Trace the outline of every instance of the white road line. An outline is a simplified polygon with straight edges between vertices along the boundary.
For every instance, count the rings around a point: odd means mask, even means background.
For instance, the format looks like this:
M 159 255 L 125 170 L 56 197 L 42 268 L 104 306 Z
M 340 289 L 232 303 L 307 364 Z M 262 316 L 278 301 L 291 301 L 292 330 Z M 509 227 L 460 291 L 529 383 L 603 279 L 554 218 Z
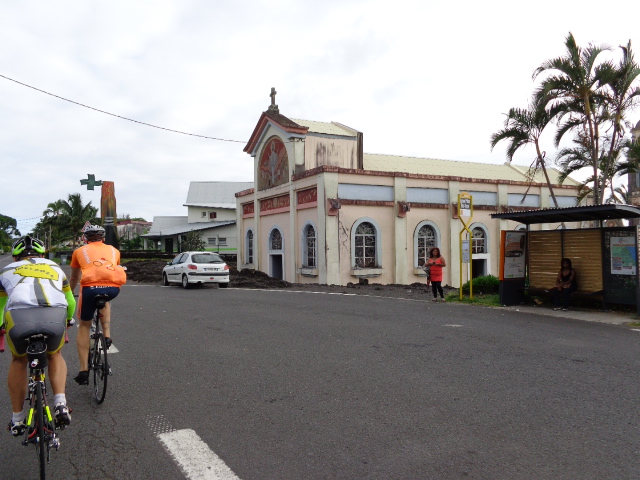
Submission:
M 200 438 L 193 429 L 183 429 L 160 434 L 158 436 L 159 439 L 181 468 L 189 480 L 240 480 L 233 472 Z

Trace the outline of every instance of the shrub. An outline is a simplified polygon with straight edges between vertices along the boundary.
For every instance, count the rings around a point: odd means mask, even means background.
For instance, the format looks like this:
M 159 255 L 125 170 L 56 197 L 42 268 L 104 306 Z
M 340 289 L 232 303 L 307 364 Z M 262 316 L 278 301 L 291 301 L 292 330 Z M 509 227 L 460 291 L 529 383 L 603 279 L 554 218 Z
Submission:
M 486 276 L 480 276 L 473 279 L 473 290 L 474 294 L 478 293 L 489 294 L 495 294 L 499 293 L 499 279 L 491 274 Z M 468 294 L 469 292 L 469 281 L 462 285 L 463 293 Z

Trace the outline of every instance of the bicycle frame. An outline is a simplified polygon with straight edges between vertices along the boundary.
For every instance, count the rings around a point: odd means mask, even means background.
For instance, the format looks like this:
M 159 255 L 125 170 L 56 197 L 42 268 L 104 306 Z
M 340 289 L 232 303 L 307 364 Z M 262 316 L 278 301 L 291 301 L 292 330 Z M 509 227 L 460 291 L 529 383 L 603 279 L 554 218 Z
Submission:
M 106 341 L 102 329 L 100 319 L 102 316 L 101 311 L 105 306 L 109 298 L 105 295 L 96 295 L 96 310 L 92 322 L 90 337 L 91 342 L 90 346 L 88 362 L 89 371 L 93 373 L 93 378 L 94 396 L 98 405 L 104 401 L 106 394 L 108 378 L 111 374 L 111 369 L 107 359 L 107 352 Z

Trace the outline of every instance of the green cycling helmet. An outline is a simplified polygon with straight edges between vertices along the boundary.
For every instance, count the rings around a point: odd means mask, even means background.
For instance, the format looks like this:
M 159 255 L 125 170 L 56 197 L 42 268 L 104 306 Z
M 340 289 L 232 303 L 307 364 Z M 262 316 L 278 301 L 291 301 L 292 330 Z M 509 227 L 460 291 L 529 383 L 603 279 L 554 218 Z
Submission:
M 46 249 L 44 243 L 40 240 L 31 236 L 27 235 L 27 236 L 22 237 L 15 241 L 12 246 L 12 255 L 15 257 L 23 257 L 28 256 L 43 255 Z

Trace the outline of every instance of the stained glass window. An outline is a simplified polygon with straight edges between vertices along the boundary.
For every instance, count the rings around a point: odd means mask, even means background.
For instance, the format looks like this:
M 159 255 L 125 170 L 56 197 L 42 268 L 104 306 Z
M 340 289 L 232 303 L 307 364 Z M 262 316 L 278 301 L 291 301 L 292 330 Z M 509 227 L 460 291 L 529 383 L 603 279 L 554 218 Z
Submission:
M 274 229 L 271 234 L 271 250 L 282 250 L 282 237 L 281 233 L 278 229 Z
M 375 228 L 371 223 L 363 222 L 358 225 L 355 235 L 355 250 L 354 254 L 356 267 L 363 268 L 372 268 L 376 266 L 376 260 L 375 256 L 376 250 L 376 232 Z
M 426 262 L 431 248 L 436 246 L 436 236 L 435 231 L 433 227 L 429 225 L 423 225 L 418 232 L 418 236 L 417 240 L 418 244 L 418 265 L 423 266 Z
M 247 236 L 246 246 L 247 250 L 247 256 L 246 263 L 251 264 L 253 264 L 253 251 L 254 247 L 253 242 L 253 231 L 248 229 Z
M 305 232 L 306 248 L 306 266 L 311 267 L 316 267 L 316 236 L 314 227 L 312 225 L 308 225 Z
M 479 227 L 477 227 L 472 230 L 472 254 L 481 254 L 486 253 L 485 236 L 485 230 Z

